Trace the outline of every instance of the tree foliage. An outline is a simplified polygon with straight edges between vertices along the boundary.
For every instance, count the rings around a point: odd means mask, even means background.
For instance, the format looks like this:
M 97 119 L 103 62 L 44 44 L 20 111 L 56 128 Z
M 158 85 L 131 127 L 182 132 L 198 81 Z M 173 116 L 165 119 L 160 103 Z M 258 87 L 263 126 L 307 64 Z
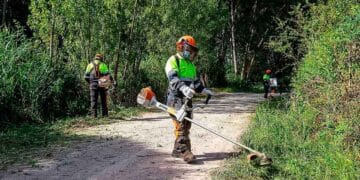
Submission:
M 242 86 L 249 81 L 261 81 L 262 72 L 266 67 L 281 71 L 288 57 L 269 49 L 267 45 L 269 37 L 279 34 L 275 29 L 276 23 L 273 19 L 281 19 L 285 17 L 290 7 L 297 2 L 289 1 L 271 1 L 259 0 L 252 2 L 226 1 L 222 0 L 198 1 L 193 0 L 189 1 L 182 0 L 178 1 L 160 0 L 145 1 L 141 0 L 127 0 L 123 1 L 111 0 L 96 1 L 92 0 L 38 0 L 36 1 L 25 1 L 29 7 L 30 13 L 27 23 L 31 29 L 32 39 L 28 39 L 26 51 L 32 55 L 24 59 L 25 63 L 38 62 L 40 58 L 50 69 L 55 69 L 49 77 L 48 81 L 60 83 L 61 90 L 67 90 L 60 82 L 68 83 L 66 77 L 70 75 L 73 79 L 71 83 L 76 84 L 77 90 L 84 92 L 82 98 L 87 98 L 87 83 L 81 79 L 86 66 L 92 59 L 95 53 L 105 53 L 105 61 L 110 67 L 118 85 L 111 96 L 114 104 L 129 106 L 135 105 L 136 92 L 144 86 L 150 85 L 156 90 L 160 100 L 166 95 L 167 81 L 164 71 L 164 66 L 168 58 L 175 53 L 175 43 L 181 35 L 189 34 L 195 37 L 200 50 L 199 55 L 195 62 L 202 77 L 206 79 L 208 86 L 222 86 L 231 85 Z M 231 18 L 230 3 L 233 2 L 234 16 L 233 20 L 236 45 L 236 63 L 232 61 L 230 26 Z M 233 75 L 235 63 L 240 75 Z M 53 94 L 55 98 L 61 98 L 63 94 Z M 9 29 L 14 29 L 13 25 L 5 24 Z M 10 11 L 16 11 L 15 7 Z

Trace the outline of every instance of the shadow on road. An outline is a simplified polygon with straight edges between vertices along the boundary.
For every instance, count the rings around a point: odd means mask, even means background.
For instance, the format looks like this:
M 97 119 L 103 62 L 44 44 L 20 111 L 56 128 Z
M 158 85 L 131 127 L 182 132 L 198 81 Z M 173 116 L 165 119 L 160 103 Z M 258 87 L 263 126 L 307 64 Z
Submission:
M 110 119 L 121 121 L 159 121 L 165 119 L 170 119 L 170 116 L 158 116 L 154 117 L 150 117 L 144 118 L 138 117 L 134 117 L 126 119 L 120 118 L 112 118 Z
M 205 114 L 226 114 L 231 113 L 235 114 L 240 113 L 251 113 L 255 112 L 256 105 L 263 100 L 260 96 L 261 95 L 252 94 L 251 96 L 247 96 L 250 94 L 242 93 L 235 93 L 233 94 L 220 94 L 215 96 L 215 98 L 211 99 L 208 105 L 207 105 L 203 108 L 201 108 L 194 110 L 194 113 Z M 226 101 L 222 100 L 224 99 L 219 99 L 219 97 L 225 97 L 223 96 L 227 96 Z M 195 106 L 200 102 L 194 102 Z
M 165 161 L 164 159 L 170 157 L 170 154 L 159 152 L 153 149 L 148 149 L 145 144 L 131 141 L 130 139 L 118 138 L 85 137 L 65 148 L 59 148 L 46 157 L 38 158 L 38 162 L 34 165 L 26 165 L 10 167 L 9 169 L 0 171 L 0 179 L 147 179 L 152 178 L 159 179 L 169 179 L 175 176 L 180 176 L 183 174 L 178 169 L 174 169 L 170 167 L 161 167 L 154 165 Z M 148 166 L 146 171 L 136 171 L 138 165 L 144 166 Z M 144 164 L 144 162 L 150 162 L 150 164 Z
M 34 163 L 31 165 L 23 166 L 17 165 L 5 170 L 0 171 L 0 179 L 168 179 L 181 178 L 189 169 L 178 169 L 184 162 L 170 157 L 170 151 L 167 153 L 162 152 L 156 148 L 151 149 L 147 143 L 136 142 L 130 138 L 118 137 L 104 137 L 100 134 L 96 136 L 89 136 L 77 137 L 78 141 L 72 141 L 70 146 L 64 147 L 59 147 L 46 155 L 40 155 L 37 159 L 38 163 Z M 248 96 L 241 93 L 235 94 L 227 94 L 227 100 L 219 99 L 222 95 L 216 96 L 206 108 L 195 111 L 195 114 L 199 113 L 208 114 L 226 114 L 235 113 L 254 112 L 255 106 L 261 99 L 254 95 Z M 210 152 L 197 155 L 196 165 L 207 164 L 205 162 L 221 160 L 233 156 L 236 152 L 227 153 L 223 152 Z M 164 124 L 158 121 L 170 118 L 165 112 L 161 116 L 141 118 L 133 118 L 128 120 L 118 119 L 120 121 L 135 121 L 132 123 L 143 123 L 138 121 L 152 121 L 153 124 L 157 123 Z M 131 132 L 144 133 L 139 127 L 134 125 L 125 130 Z M 128 123 L 122 122 L 123 126 Z M 155 132 L 155 128 L 151 129 Z M 189 167 L 185 164 L 184 166 Z

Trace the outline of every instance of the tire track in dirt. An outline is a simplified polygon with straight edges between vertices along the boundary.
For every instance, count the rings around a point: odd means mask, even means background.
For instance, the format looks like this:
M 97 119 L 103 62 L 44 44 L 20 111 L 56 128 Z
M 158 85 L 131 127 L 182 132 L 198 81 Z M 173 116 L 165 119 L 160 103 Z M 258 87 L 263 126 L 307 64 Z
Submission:
M 146 113 L 139 117 L 133 118 L 129 120 L 120 120 L 116 123 L 87 128 L 79 130 L 75 133 L 88 137 L 84 140 L 73 144 L 65 148 L 58 148 L 53 154 L 52 158 L 42 159 L 37 163 L 37 167 L 21 166 L 14 166 L 5 171 L 0 172 L 0 179 L 210 179 L 209 172 L 215 169 L 222 166 L 225 158 L 229 157 L 232 153 L 237 152 L 236 147 L 232 144 L 220 138 L 193 124 L 190 132 L 190 136 L 192 143 L 192 150 L 198 160 L 193 164 L 186 164 L 180 159 L 171 157 L 171 151 L 174 143 L 173 126 L 171 121 L 167 114 L 159 111 L 157 112 Z M 216 95 L 205 109 L 199 109 L 194 112 L 194 119 L 204 125 L 227 137 L 235 140 L 243 134 L 249 125 L 250 117 L 255 110 L 256 105 L 263 99 L 261 94 L 243 93 L 222 93 Z

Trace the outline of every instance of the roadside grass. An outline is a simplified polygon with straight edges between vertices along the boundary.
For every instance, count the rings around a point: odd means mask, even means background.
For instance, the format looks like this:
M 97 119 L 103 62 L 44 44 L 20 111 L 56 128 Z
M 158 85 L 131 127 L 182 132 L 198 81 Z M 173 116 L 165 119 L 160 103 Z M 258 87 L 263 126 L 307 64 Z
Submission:
M 297 111 L 292 110 L 289 98 L 283 97 L 279 97 L 263 103 L 257 108 L 257 112 L 249 129 L 246 134 L 242 137 L 242 142 L 247 145 L 266 154 L 274 160 L 271 166 L 262 167 L 250 164 L 246 160 L 247 153 L 242 154 L 238 157 L 235 157 L 228 160 L 224 169 L 213 172 L 214 179 L 359 179 L 360 165 L 360 152 L 357 146 L 350 147 L 345 145 L 344 140 L 346 136 L 347 123 L 343 123 L 336 127 L 326 121 L 320 128 L 318 122 L 312 120 L 319 116 L 317 110 L 310 108 L 304 104 L 301 108 L 297 103 Z
M 357 27 L 360 21 L 359 16 L 360 5 L 352 0 L 342 1 L 330 0 L 325 3 L 315 5 L 309 9 L 309 17 L 302 28 L 308 33 L 304 40 L 307 50 L 292 80 L 293 92 L 289 98 L 276 98 L 265 102 L 258 106 L 255 116 L 248 131 L 241 139 L 243 143 L 268 155 L 274 160 L 272 166 L 266 167 L 259 167 L 253 166 L 246 162 L 244 154 L 229 161 L 227 165 L 228 169 L 221 170 L 213 173 L 216 179 L 360 179 L 360 128 L 359 124 L 360 116 L 360 79 L 359 42 L 360 31 Z
M 73 129 L 82 128 L 103 124 L 108 124 L 116 122 L 120 119 L 123 119 L 127 117 L 134 116 L 146 110 L 145 109 L 136 107 L 132 108 L 117 107 L 114 112 L 110 112 L 109 118 L 99 118 L 95 119 L 87 116 L 81 117 L 60 119 L 56 121 L 39 124 L 24 123 L 20 125 L 11 125 L 0 131 L 0 170 L 5 169 L 10 165 L 17 163 L 35 165 L 36 163 L 36 157 L 46 157 L 50 153 L 51 149 L 57 146 L 64 146 L 76 140 L 80 140 L 86 138 L 73 133 Z

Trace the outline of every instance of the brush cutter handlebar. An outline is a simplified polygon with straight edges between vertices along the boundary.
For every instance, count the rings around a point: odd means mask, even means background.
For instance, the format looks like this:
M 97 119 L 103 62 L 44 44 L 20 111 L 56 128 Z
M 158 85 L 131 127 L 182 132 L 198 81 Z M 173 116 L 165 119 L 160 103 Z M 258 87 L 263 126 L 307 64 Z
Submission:
M 189 99 L 190 99 L 194 96 L 195 92 L 193 89 L 185 85 L 183 85 L 180 89 L 180 90 L 183 94 L 185 96 Z

